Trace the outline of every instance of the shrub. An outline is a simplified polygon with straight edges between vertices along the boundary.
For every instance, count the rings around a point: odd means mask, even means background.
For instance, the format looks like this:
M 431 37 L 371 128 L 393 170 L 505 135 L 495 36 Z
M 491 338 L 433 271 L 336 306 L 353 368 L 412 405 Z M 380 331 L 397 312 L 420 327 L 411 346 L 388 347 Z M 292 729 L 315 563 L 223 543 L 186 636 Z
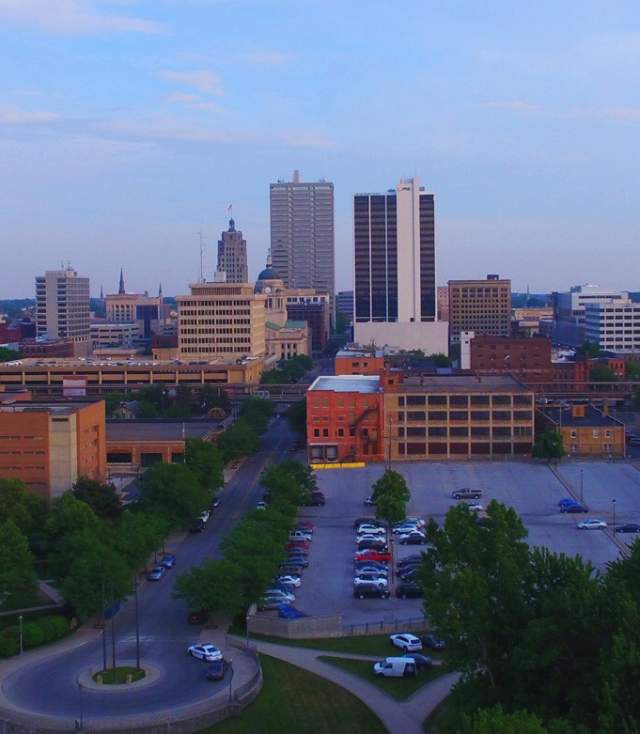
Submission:
M 7 627 L 0 635 L 0 657 L 9 657 L 18 654 L 19 650 L 18 627 Z
M 25 649 L 39 646 L 45 643 L 45 633 L 43 628 L 37 620 L 32 622 L 27 622 L 23 624 L 23 644 Z
M 42 629 L 44 636 L 44 642 L 50 642 L 59 639 L 65 636 L 69 633 L 70 629 L 68 620 L 64 617 L 59 615 L 57 616 L 46 616 L 39 619 L 37 623 L 39 624 Z

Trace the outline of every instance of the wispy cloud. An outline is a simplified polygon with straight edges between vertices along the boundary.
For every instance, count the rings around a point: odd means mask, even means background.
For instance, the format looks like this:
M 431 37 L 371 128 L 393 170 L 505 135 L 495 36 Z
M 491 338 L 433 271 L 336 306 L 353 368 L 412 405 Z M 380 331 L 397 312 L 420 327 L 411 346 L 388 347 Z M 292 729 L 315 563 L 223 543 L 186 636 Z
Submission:
M 59 117 L 56 113 L 45 111 L 25 111 L 12 108 L 10 109 L 0 109 L 0 125 L 34 125 L 45 124 L 57 121 Z
M 165 32 L 165 27 L 158 22 L 134 16 L 99 9 L 96 0 L 0 0 L 0 23 L 12 23 L 29 26 L 52 33 L 91 35 L 105 33 L 134 33 L 155 34 Z
M 609 119 L 624 121 L 640 121 L 640 107 L 612 107 L 604 109 L 603 115 Z
M 247 64 L 263 66 L 276 66 L 283 65 L 290 62 L 293 58 L 292 54 L 278 51 L 264 51 L 262 52 L 254 52 L 246 54 L 240 57 L 239 60 Z
M 219 77 L 215 72 L 208 70 L 180 71 L 164 70 L 159 73 L 159 77 L 166 81 L 193 88 L 201 92 L 217 96 L 221 96 L 224 94 L 221 82 Z
M 184 93 L 180 92 L 176 92 L 166 96 L 165 99 L 167 102 L 174 103 L 180 103 L 189 104 L 201 101 L 201 96 L 196 94 Z

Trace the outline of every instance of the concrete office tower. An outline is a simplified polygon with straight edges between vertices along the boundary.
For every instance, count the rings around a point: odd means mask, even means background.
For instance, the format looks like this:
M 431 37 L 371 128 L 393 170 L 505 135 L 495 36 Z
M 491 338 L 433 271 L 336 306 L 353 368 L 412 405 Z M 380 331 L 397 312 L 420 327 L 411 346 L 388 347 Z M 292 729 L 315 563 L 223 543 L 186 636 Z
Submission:
M 335 240 L 334 231 L 334 188 L 332 183 L 322 180 L 311 183 L 300 182 L 299 171 L 294 171 L 292 182 L 279 181 L 270 185 L 271 237 L 271 247 L 273 266 L 288 288 L 314 288 L 322 292 L 329 293 L 333 302 L 335 288 L 334 259 Z
M 74 269 L 68 268 L 64 270 L 46 271 L 44 275 L 36 277 L 36 315 L 37 337 L 47 336 L 52 339 L 72 339 L 74 343 L 74 351 L 81 357 L 85 349 L 90 350 L 90 289 L 89 278 L 79 277 Z
M 217 265 L 217 270 L 225 272 L 226 276 L 226 282 L 233 283 L 244 283 L 248 282 L 247 248 L 246 242 L 243 238 L 241 230 L 236 232 L 234 218 L 229 219 L 229 227 L 227 231 L 222 232 L 222 238 L 218 242 Z
M 452 344 L 459 343 L 461 332 L 472 331 L 477 335 L 509 336 L 511 332 L 511 281 L 507 279 L 500 279 L 497 274 L 489 274 L 486 280 L 452 280 L 448 282 L 449 294 L 449 313 L 450 339 Z
M 404 349 L 422 349 L 427 353 L 440 352 L 447 353 L 447 323 L 437 323 L 436 295 L 434 195 L 425 191 L 417 178 L 401 180 L 396 189 L 383 194 L 356 194 L 354 199 L 355 323 L 355 340 L 361 344 L 374 343 Z

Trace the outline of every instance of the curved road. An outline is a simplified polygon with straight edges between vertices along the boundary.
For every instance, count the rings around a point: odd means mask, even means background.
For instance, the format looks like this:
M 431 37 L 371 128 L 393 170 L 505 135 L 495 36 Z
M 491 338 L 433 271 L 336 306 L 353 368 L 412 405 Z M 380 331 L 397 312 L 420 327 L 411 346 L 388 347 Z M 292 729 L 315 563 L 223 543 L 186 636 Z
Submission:
M 142 664 L 146 663 L 160 669 L 162 673 L 156 682 L 145 687 L 120 692 L 89 689 L 79 690 L 77 676 L 91 667 L 97 670 L 103 666 L 102 637 L 69 651 L 26 665 L 7 676 L 2 685 L 3 697 L 15 707 L 34 714 L 78 719 L 81 709 L 85 719 L 155 713 L 160 710 L 173 709 L 209 698 L 229 682 L 211 683 L 204 678 L 204 663 L 185 654 L 188 645 L 198 641 L 200 628 L 187 624 L 185 602 L 171 598 L 176 575 L 207 558 L 217 556 L 220 540 L 261 497 L 262 491 L 259 485 L 259 475 L 267 463 L 282 460 L 295 438 L 283 417 L 275 421 L 262 440 L 260 451 L 247 459 L 222 492 L 221 503 L 202 533 L 190 536 L 176 549 L 177 563 L 159 583 L 143 583 L 139 589 L 139 608 Z M 117 660 L 135 660 L 135 611 L 132 597 L 115 617 Z M 107 658 L 111 662 L 111 639 L 108 635 Z

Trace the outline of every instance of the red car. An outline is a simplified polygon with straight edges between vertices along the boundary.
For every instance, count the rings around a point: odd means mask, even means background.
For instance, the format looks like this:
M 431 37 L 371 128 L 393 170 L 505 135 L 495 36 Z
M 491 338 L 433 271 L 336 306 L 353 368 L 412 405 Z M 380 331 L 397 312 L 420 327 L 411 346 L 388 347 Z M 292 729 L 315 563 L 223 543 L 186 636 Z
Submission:
M 310 545 L 308 541 L 304 540 L 291 540 L 285 545 L 285 549 L 288 550 L 299 549 L 308 550 Z
M 372 549 L 368 549 L 356 553 L 355 557 L 355 561 L 375 561 L 384 563 L 388 563 L 392 561 L 392 557 L 391 553 L 387 551 L 383 552 Z

